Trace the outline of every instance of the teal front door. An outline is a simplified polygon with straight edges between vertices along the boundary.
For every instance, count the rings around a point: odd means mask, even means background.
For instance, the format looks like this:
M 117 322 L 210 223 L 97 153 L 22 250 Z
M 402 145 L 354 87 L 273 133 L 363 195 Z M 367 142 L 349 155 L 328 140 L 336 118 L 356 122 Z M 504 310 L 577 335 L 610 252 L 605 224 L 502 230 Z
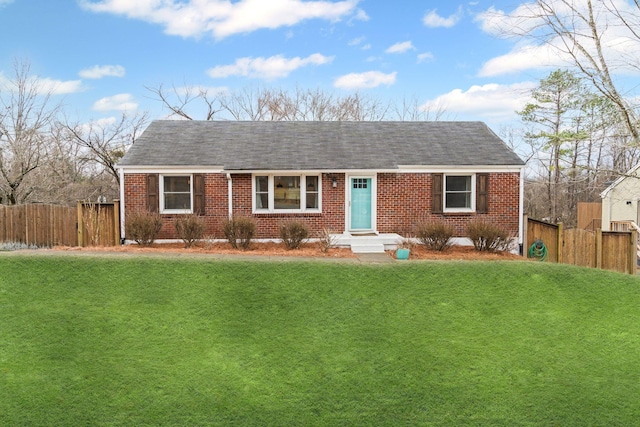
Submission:
M 372 229 L 372 178 L 351 178 L 350 182 L 351 190 L 351 230 L 368 230 Z

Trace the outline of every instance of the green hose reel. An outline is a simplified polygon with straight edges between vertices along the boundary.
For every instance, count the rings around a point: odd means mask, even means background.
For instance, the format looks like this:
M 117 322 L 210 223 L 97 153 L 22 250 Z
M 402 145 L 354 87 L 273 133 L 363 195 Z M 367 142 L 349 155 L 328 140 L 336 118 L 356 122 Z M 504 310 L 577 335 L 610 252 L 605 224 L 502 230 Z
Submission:
M 541 239 L 537 239 L 530 247 L 528 251 L 528 257 L 536 259 L 540 261 L 546 261 L 548 257 L 548 251 L 546 247 Z

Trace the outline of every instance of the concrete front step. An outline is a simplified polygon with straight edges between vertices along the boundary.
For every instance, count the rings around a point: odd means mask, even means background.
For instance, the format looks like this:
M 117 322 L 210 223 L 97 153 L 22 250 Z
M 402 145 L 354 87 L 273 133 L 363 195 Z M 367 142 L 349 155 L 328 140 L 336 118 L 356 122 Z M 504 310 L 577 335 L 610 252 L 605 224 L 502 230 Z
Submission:
M 385 253 L 384 243 L 366 242 L 360 243 L 351 243 L 351 249 L 353 253 Z
M 346 232 L 345 233 L 333 235 L 334 239 L 334 244 L 338 247 L 351 248 L 352 252 L 357 253 L 384 253 L 385 250 L 390 250 L 395 249 L 398 243 L 403 238 L 399 235 L 394 233 L 387 233 L 353 234 Z

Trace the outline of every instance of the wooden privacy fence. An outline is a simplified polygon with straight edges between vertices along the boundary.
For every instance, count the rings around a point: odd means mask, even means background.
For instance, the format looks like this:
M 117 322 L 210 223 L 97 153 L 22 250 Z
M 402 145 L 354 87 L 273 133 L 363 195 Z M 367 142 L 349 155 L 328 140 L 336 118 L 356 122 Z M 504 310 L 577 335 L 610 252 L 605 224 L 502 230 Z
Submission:
M 0 206 L 0 241 L 22 243 L 30 245 L 45 246 L 49 247 L 57 245 L 73 246 L 77 244 L 76 217 L 76 209 L 64 206 L 33 204 L 28 205 Z
M 77 246 L 114 246 L 120 244 L 120 229 L 119 200 L 112 203 L 96 203 L 78 202 L 77 209 L 78 231 Z
M 112 203 L 91 203 L 79 202 L 76 208 L 64 206 L 41 204 L 33 204 L 8 206 L 0 205 L 0 242 L 13 242 L 42 247 L 65 246 L 111 246 L 120 244 L 119 201 Z
M 637 231 L 620 232 L 612 231 L 604 232 L 600 229 L 593 231 L 581 229 L 563 229 L 562 224 L 552 224 L 525 217 L 526 222 L 525 235 L 523 241 L 525 242 L 524 255 L 526 256 L 529 248 L 540 238 L 547 249 L 548 261 L 616 271 L 632 274 L 636 274 L 637 264 L 636 240 L 637 238 Z
M 582 229 L 586 229 L 594 231 L 602 227 L 602 204 L 600 203 L 579 202 L 577 205 L 577 228 Z

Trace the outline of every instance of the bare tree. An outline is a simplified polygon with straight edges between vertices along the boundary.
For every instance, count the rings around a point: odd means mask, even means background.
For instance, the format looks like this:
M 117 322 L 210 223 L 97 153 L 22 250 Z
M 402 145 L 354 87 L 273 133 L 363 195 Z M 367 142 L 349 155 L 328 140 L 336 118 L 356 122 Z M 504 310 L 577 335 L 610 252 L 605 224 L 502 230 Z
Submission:
M 562 57 L 568 58 L 584 77 L 604 96 L 615 106 L 623 125 L 630 137 L 632 144 L 638 146 L 640 142 L 637 112 L 614 77 L 616 70 L 622 67 L 639 69 L 640 65 L 637 55 L 629 56 L 621 53 L 619 47 L 632 42 L 634 47 L 627 46 L 626 52 L 637 52 L 640 39 L 640 1 L 634 0 L 633 6 L 624 1 L 625 9 L 621 10 L 621 2 L 614 0 L 599 0 L 594 3 L 590 0 L 536 0 L 532 3 L 519 9 L 519 14 L 505 31 L 506 34 L 528 37 L 538 43 L 543 43 L 558 51 Z M 617 55 L 614 59 L 612 51 Z
M 204 109 L 203 120 L 214 120 L 215 116 L 221 111 L 219 104 L 218 93 L 210 89 L 185 85 L 181 87 L 172 86 L 172 88 L 168 90 L 161 84 L 155 87 L 146 87 L 146 89 L 152 93 L 152 98 L 160 102 L 163 107 L 169 110 L 171 116 L 189 120 L 196 120 L 196 114 L 201 114 Z
M 371 97 L 356 93 L 344 96 L 340 96 L 317 89 L 306 89 L 296 88 L 291 91 L 267 88 L 247 88 L 234 92 L 210 94 L 205 90 L 193 88 L 173 88 L 168 91 L 162 86 L 147 89 L 154 93 L 154 98 L 170 111 L 172 116 L 184 119 L 217 120 L 278 121 L 378 121 L 388 119 L 391 108 L 390 104 Z
M 14 65 L 14 77 L 0 85 L 0 203 L 16 204 L 28 201 L 35 189 L 34 183 L 28 179 L 40 167 L 44 160 L 47 152 L 47 142 L 50 137 L 51 127 L 60 109 L 60 105 L 51 103 L 52 88 L 47 89 L 37 77 L 31 74 L 30 65 L 27 61 L 15 60 Z
M 415 96 L 410 98 L 403 98 L 395 103 L 393 106 L 393 110 L 395 118 L 400 121 L 437 121 L 442 120 L 446 113 L 446 110 L 444 106 L 439 104 L 432 108 L 421 105 Z
M 116 185 L 120 185 L 120 178 L 116 166 L 117 162 L 123 157 L 128 147 L 133 144 L 138 136 L 146 126 L 148 122 L 147 112 L 131 114 L 123 113 L 117 121 L 95 121 L 85 125 L 77 124 L 62 124 L 71 139 L 75 144 L 83 149 L 79 154 L 79 159 L 84 162 L 92 161 L 102 166 L 107 173 L 114 178 Z

